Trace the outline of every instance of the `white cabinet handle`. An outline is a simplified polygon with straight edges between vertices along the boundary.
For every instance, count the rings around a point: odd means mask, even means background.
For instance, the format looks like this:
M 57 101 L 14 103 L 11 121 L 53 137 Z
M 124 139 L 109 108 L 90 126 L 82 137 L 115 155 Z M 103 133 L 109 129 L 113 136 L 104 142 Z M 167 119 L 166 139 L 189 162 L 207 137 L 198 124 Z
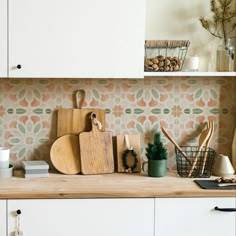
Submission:
M 20 224 L 20 220 L 21 210 L 19 209 L 17 210 L 16 211 L 16 217 L 17 217 L 16 221 L 17 219 L 16 224 L 16 228 L 15 235 L 13 236 L 23 236 L 23 231 L 21 231 Z

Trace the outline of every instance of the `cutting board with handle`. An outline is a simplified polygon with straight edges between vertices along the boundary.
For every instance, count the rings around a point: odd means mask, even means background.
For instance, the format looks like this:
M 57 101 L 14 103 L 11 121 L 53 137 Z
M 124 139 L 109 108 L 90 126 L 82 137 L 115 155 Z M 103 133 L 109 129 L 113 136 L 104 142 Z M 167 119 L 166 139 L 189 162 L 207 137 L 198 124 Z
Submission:
M 92 112 L 96 112 L 97 116 L 97 120 L 99 120 L 100 121 L 102 125 L 101 130 L 104 131 L 105 129 L 105 110 L 103 109 L 90 108 L 86 109 L 82 109 L 82 105 L 85 97 L 85 91 L 83 90 L 78 90 L 75 95 L 76 99 L 76 107 L 78 108 L 66 108 L 68 109 L 62 108 L 58 109 L 57 114 L 57 137 L 60 137 L 64 135 L 76 135 L 81 132 L 91 130 L 91 123 L 88 117 L 88 115 Z
M 92 128 L 90 132 L 81 132 L 79 135 L 80 158 L 81 162 L 81 174 L 95 174 L 114 173 L 114 161 L 113 152 L 112 137 L 112 133 L 107 131 L 100 131 L 98 128 L 97 115 L 94 111 L 90 115 L 90 120 Z

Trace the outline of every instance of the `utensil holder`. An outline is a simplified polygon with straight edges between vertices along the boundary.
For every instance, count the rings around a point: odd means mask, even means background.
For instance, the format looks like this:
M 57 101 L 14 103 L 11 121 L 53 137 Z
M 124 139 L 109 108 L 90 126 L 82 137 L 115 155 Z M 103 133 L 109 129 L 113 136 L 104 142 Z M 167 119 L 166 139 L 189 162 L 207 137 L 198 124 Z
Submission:
M 209 148 L 208 147 L 205 151 L 205 147 L 203 147 L 197 159 L 197 162 L 195 167 L 190 177 L 193 178 L 208 178 L 211 176 L 212 172 L 213 163 L 216 155 L 216 153 L 213 149 Z M 176 148 L 175 150 L 176 156 L 177 172 L 180 177 L 188 177 L 190 171 L 192 166 L 191 164 L 193 161 L 195 156 L 198 151 L 199 146 L 180 146 L 183 151 L 187 156 L 191 163 L 189 163 L 179 150 Z M 206 157 L 206 161 L 204 164 L 204 157 Z M 202 171 L 203 168 L 203 173 Z

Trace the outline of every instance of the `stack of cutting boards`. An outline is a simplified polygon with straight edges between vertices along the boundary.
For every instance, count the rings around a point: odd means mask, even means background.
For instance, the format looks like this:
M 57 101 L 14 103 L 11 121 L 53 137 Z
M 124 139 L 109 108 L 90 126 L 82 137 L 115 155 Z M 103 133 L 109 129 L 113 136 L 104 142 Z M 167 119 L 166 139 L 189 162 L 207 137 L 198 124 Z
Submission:
M 62 108 L 58 110 L 57 117 L 57 138 L 51 147 L 50 154 L 51 161 L 56 170 L 64 174 L 76 174 L 80 173 L 85 174 L 97 174 L 110 173 L 114 172 L 113 148 L 112 143 L 112 133 L 105 130 L 105 109 L 86 109 L 76 108 L 66 109 Z M 102 127 L 98 126 L 102 123 Z
M 57 112 L 57 138 L 53 144 L 50 151 L 50 156 L 51 162 L 56 170 L 64 174 L 97 174 L 114 173 L 114 163 L 116 160 L 116 168 L 118 172 L 127 172 L 122 162 L 122 158 L 123 154 L 128 148 L 124 135 L 118 135 L 113 142 L 112 132 L 105 131 L 105 110 L 94 108 L 82 109 L 82 106 L 85 95 L 85 90 L 79 90 L 76 94 L 76 108 L 60 108 Z M 134 149 L 137 155 L 138 162 L 137 163 L 136 168 L 132 169 L 132 172 L 141 172 L 140 149 L 141 151 L 140 142 L 140 135 L 129 135 L 128 137 L 131 145 Z

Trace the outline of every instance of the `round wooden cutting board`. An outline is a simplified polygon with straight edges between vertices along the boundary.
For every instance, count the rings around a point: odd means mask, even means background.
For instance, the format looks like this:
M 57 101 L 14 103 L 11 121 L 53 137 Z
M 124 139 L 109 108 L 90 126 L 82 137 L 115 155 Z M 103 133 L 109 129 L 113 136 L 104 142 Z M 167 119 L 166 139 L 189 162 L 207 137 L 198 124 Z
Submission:
M 64 174 L 77 174 L 81 171 L 80 164 L 80 156 L 79 151 L 78 136 L 76 135 L 64 135 L 57 139 L 53 144 L 50 151 L 50 155 L 51 161 L 56 170 Z

